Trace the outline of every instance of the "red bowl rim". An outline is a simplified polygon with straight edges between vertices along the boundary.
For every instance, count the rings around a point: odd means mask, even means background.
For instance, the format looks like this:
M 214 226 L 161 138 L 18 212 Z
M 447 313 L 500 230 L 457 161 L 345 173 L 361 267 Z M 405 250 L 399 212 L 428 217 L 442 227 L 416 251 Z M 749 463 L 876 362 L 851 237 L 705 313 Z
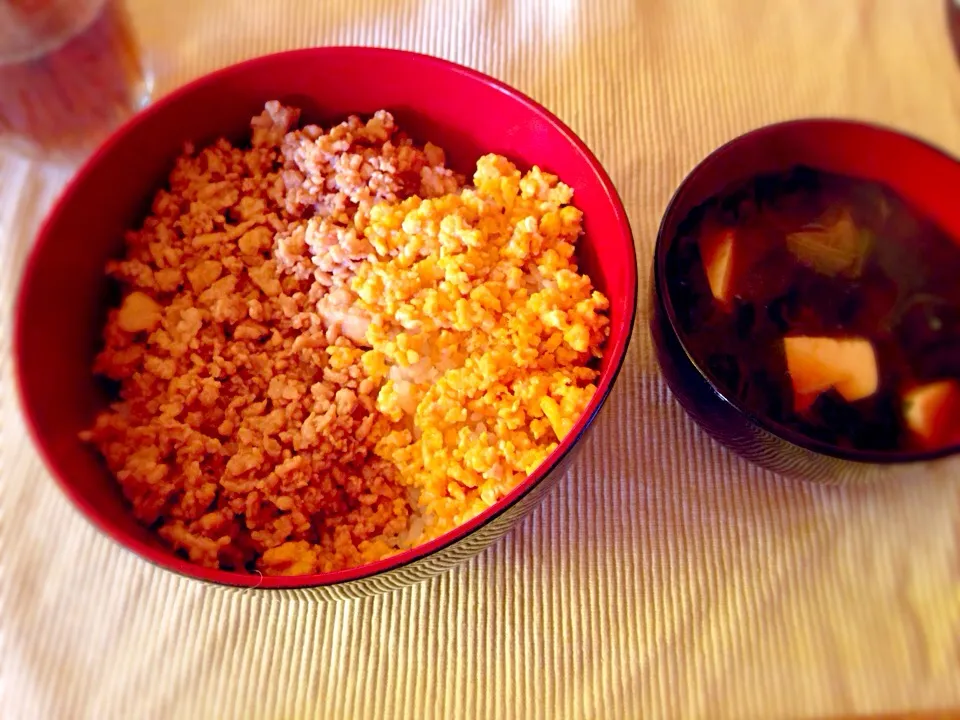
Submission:
M 590 426 L 608 397 L 623 365 L 636 320 L 638 283 L 636 250 L 628 217 L 616 188 L 596 156 L 570 128 L 546 108 L 525 94 L 490 76 L 457 63 L 423 53 L 378 47 L 352 46 L 329 46 L 284 51 L 256 57 L 215 70 L 171 91 L 127 120 L 104 141 L 79 168 L 47 215 L 28 253 L 15 303 L 13 348 L 15 381 L 28 432 L 47 468 L 61 489 L 94 526 L 123 547 L 155 565 L 183 576 L 221 586 L 261 589 L 292 589 L 325 587 L 366 580 L 396 570 L 451 546 L 497 518 L 519 502 L 557 468 Z M 383 63 L 401 54 L 458 75 L 480 81 L 519 102 L 559 133 L 583 156 L 615 213 L 621 239 L 627 239 L 632 262 L 628 268 L 627 302 L 630 309 L 625 332 L 619 341 L 604 350 L 613 357 L 584 413 L 564 440 L 538 468 L 498 502 L 461 525 L 430 541 L 392 556 L 348 569 L 298 576 L 264 576 L 202 567 L 171 554 L 166 550 L 128 536 L 114 528 L 105 513 L 100 513 L 79 494 L 58 470 L 52 453 L 42 438 L 34 416 L 27 404 L 21 356 L 27 313 L 23 300 L 23 291 L 37 270 L 39 251 L 61 204 L 81 185 L 91 169 L 130 129 L 164 108 L 181 95 L 196 91 L 226 75 L 243 72 L 251 66 L 275 57 L 338 52 L 360 52 L 379 57 Z
M 684 333 L 679 325 L 666 279 L 666 245 L 674 237 L 667 237 L 667 226 L 675 215 L 689 185 L 708 166 L 722 157 L 739 151 L 742 144 L 753 137 L 784 132 L 791 127 L 806 125 L 815 127 L 844 126 L 860 131 L 893 135 L 910 142 L 916 150 L 931 151 L 952 162 L 960 162 L 945 150 L 912 134 L 874 122 L 834 117 L 808 117 L 768 124 L 743 133 L 721 145 L 699 162 L 687 175 L 668 202 L 659 227 L 654 252 L 654 285 L 658 298 L 664 309 L 668 322 L 688 361 L 720 399 L 759 428 L 796 446 L 829 457 L 858 463 L 887 465 L 928 462 L 960 453 L 960 445 L 952 445 L 928 451 L 873 451 L 842 448 L 807 436 L 748 409 L 729 393 L 725 392 L 687 347 Z

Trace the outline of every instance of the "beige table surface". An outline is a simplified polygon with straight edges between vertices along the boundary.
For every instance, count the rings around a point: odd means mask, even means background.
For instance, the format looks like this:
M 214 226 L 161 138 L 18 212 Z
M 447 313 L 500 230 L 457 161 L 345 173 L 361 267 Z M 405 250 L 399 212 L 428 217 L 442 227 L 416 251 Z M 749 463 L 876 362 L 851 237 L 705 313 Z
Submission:
M 321 604 L 211 589 L 158 571 L 98 536 L 59 494 L 25 438 L 12 386 L 9 341 L 12 294 L 33 230 L 70 171 L 8 157 L 0 160 L 0 685 L 2 718 L 216 718 L 799 717 L 960 707 L 960 478 L 859 489 L 825 489 L 784 482 L 752 468 L 707 440 L 678 409 L 658 376 L 647 333 L 645 301 L 625 369 L 589 446 L 558 489 L 511 535 L 463 568 L 406 591 L 362 601 Z M 699 158 L 723 141 L 762 123 L 811 114 L 854 116 L 891 123 L 960 153 L 960 70 L 953 61 L 940 0 L 270 0 L 131 0 L 127 5 L 155 72 L 158 94 L 217 66 L 275 49 L 320 44 L 378 44 L 430 52 L 491 73 L 539 99 L 579 132 L 608 168 L 626 203 L 636 235 L 645 294 L 649 259 L 660 214 L 674 188 Z

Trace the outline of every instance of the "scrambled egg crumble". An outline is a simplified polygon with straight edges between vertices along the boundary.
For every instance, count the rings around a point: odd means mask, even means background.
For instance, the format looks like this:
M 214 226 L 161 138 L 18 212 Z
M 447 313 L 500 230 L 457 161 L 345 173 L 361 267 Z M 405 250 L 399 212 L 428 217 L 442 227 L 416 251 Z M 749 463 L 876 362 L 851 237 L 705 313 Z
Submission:
M 576 423 L 596 389 L 596 362 L 608 333 L 607 300 L 575 265 L 574 250 L 583 223 L 568 186 L 536 168 L 524 175 L 503 156 L 481 157 L 471 184 L 448 168 L 441 148 L 417 144 L 382 110 L 365 121 L 355 116 L 326 130 L 313 125 L 298 127 L 299 111 L 272 101 L 251 123 L 251 144 L 236 147 L 224 139 L 204 148 L 186 148 L 141 226 L 126 233 L 124 257 L 110 262 L 106 272 L 121 285 L 123 301 L 108 316 L 94 371 L 115 381 L 120 392 L 81 437 L 98 450 L 137 517 L 174 550 L 196 564 L 241 572 L 300 575 L 352 567 L 385 557 L 445 532 L 496 502 L 542 462 Z
M 608 330 L 607 300 L 578 269 L 574 259 L 575 243 L 581 232 L 582 214 L 572 203 L 572 189 L 537 168 L 524 175 L 505 158 L 489 154 L 478 161 L 472 187 L 434 199 L 410 198 L 400 203 L 374 206 L 364 233 L 376 255 L 359 266 L 350 283 L 359 310 L 371 318 L 365 337 L 372 348 L 360 358 L 368 374 L 382 383 L 376 406 L 398 425 L 377 444 L 376 453 L 397 465 L 402 481 L 417 489 L 421 505 L 432 520 L 431 534 L 443 533 L 490 506 L 539 465 L 571 429 L 594 393 L 598 372 L 587 364 L 599 356 Z

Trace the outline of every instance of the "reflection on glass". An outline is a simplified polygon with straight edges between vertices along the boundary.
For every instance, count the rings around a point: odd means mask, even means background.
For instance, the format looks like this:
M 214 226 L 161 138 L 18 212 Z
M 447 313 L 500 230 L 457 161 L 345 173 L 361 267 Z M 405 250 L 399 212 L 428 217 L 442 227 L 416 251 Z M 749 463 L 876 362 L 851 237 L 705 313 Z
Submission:
M 0 148 L 47 159 L 76 160 L 83 156 L 117 125 L 149 100 L 152 82 L 120 0 L 0 0 Z
M 947 13 L 948 27 L 955 55 L 960 61 L 960 0 L 946 0 L 946 7 Z

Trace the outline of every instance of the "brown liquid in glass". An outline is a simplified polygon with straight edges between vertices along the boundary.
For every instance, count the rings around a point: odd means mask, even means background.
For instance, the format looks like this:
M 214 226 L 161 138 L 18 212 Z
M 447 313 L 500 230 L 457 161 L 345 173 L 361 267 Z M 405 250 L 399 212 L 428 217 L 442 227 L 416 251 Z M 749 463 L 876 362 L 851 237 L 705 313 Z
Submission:
M 89 151 L 120 123 L 149 100 L 151 81 L 120 0 L 0 0 L 0 18 L 4 23 L 0 37 L 0 148 L 44 159 L 76 161 Z

